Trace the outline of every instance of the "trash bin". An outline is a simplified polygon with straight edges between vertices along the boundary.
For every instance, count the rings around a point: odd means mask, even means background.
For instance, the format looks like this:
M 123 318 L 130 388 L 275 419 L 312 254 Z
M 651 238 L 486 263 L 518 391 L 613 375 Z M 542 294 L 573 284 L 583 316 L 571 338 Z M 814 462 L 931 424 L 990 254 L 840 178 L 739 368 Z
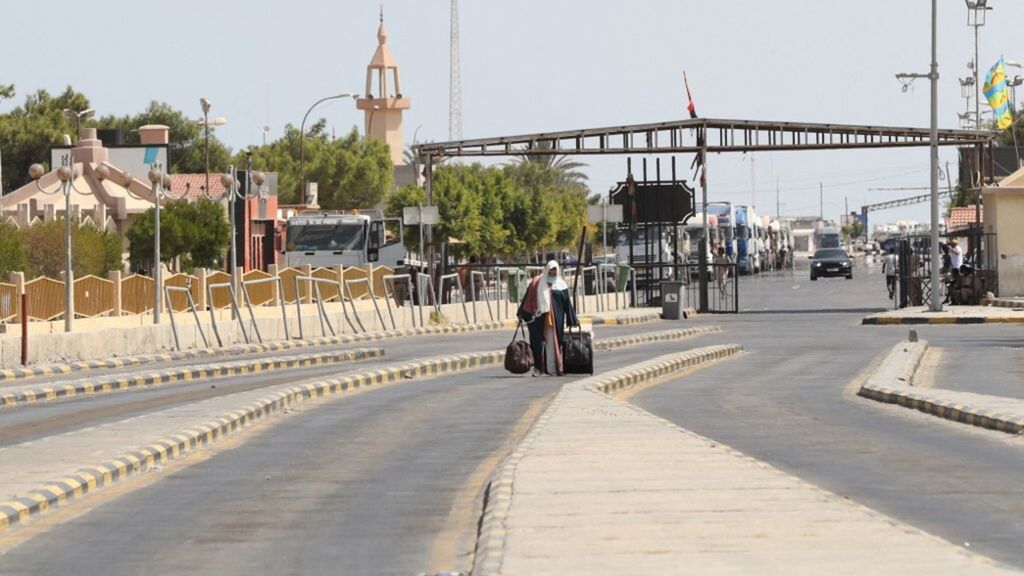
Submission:
M 683 282 L 679 281 L 664 281 L 660 282 L 661 292 L 662 318 L 668 320 L 679 320 L 684 318 L 685 296 L 685 286 Z
M 619 262 L 616 277 L 616 292 L 624 292 L 630 279 L 630 272 L 631 268 L 628 264 L 620 263 Z
M 521 276 L 517 274 L 510 274 L 507 278 L 507 287 L 508 301 L 512 303 L 518 303 L 521 297 L 525 292 L 526 285 L 522 280 Z

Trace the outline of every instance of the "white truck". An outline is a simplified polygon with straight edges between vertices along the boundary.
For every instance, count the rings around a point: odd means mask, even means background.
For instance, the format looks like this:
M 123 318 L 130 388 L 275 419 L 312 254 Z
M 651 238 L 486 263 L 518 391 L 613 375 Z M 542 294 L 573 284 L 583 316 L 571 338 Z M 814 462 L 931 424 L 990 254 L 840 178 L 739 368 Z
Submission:
M 287 219 L 285 237 L 284 264 L 289 267 L 307 264 L 314 267 L 342 265 L 347 266 L 358 266 L 369 263 L 396 268 L 407 264 L 402 232 L 402 222 L 400 218 L 384 218 L 381 211 L 353 211 L 348 212 L 336 211 L 320 211 L 299 213 Z

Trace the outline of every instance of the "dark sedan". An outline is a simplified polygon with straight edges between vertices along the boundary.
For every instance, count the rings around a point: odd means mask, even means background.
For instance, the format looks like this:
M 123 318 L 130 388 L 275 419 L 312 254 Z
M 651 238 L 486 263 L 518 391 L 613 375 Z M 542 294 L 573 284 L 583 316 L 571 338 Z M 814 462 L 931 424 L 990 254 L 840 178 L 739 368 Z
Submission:
M 848 279 L 852 279 L 852 269 L 853 265 L 851 259 L 844 250 L 835 248 L 817 250 L 811 258 L 810 279 L 813 281 L 820 277 L 826 277 L 830 276 L 835 277 L 842 276 Z

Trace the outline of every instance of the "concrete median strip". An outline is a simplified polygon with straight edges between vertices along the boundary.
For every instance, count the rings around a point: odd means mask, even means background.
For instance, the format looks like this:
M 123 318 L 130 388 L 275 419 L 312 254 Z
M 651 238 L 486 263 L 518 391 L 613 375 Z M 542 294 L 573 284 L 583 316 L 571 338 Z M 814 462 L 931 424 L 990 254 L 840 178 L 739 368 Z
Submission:
M 676 370 L 736 354 L 738 347 L 710 347 L 662 357 L 607 375 L 567 384 L 497 472 L 487 490 L 472 573 L 476 576 L 587 574 L 591 576 L 626 574 L 673 574 L 688 566 L 703 574 L 755 574 L 764 572 L 794 574 L 1016 574 L 985 558 L 822 489 L 739 452 L 603 393 L 666 376 Z
M 349 334 L 300 340 L 285 340 L 258 344 L 234 345 L 223 348 L 212 348 L 180 351 L 101 360 L 94 360 L 25 367 L 0 369 L 0 382 L 43 376 L 48 376 L 93 370 L 119 368 L 169 361 L 237 356 L 247 354 L 280 351 L 323 346 L 365 343 L 405 337 L 480 332 L 515 328 L 517 322 L 511 321 L 494 321 L 461 325 L 442 325 L 358 334 Z M 624 311 L 614 315 L 584 314 L 580 317 L 593 325 L 630 325 L 660 321 L 660 315 L 648 312 Z
M 218 417 L 202 419 L 200 424 L 184 427 L 175 433 L 162 436 L 142 447 L 123 452 L 96 465 L 81 466 L 73 473 L 41 484 L 31 480 L 21 482 L 26 488 L 8 501 L 0 502 L 0 530 L 9 528 L 49 509 L 208 444 L 239 430 L 259 419 L 281 411 L 306 400 L 430 376 L 501 365 L 504 359 L 504 350 L 450 356 L 414 362 L 367 371 L 356 375 L 317 379 L 271 392 L 255 391 L 259 398 L 240 408 L 231 410 Z M 595 342 L 595 348 L 608 350 L 646 343 L 680 340 L 720 331 L 719 327 L 712 326 L 655 332 L 646 335 L 608 339 Z M 75 436 L 93 434 L 99 429 L 92 428 L 64 435 L 67 451 L 82 457 L 79 445 L 88 439 Z M 19 445 L 28 459 L 42 450 L 56 451 L 52 445 L 30 443 Z M 9 452 L 0 451 L 5 460 L 6 473 L 14 474 Z M 184 421 L 181 416 L 168 417 L 175 424 Z M 216 399 L 221 403 L 233 401 L 229 396 Z M 111 431 L 108 436 L 121 437 L 125 435 Z M 15 483 L 0 477 L 0 482 Z
M 924 389 L 913 386 L 914 375 L 928 346 L 926 341 L 898 343 L 875 372 L 861 387 L 858 394 L 863 397 L 885 403 L 895 404 L 953 421 L 1013 434 L 1024 434 L 1024 400 L 949 390 L 928 388 Z
M 54 400 L 79 396 L 129 390 L 170 383 L 253 374 L 266 372 L 337 364 L 384 357 L 384 350 L 380 348 L 361 348 L 337 352 L 289 357 L 272 358 L 184 367 L 134 375 L 80 380 L 57 384 L 29 386 L 15 389 L 0 389 L 0 409 L 20 404 Z
M 742 346 L 732 344 L 700 348 L 665 356 L 604 375 L 571 383 L 563 387 L 558 396 L 536 423 L 523 441 L 500 466 L 486 490 L 483 516 L 481 520 L 472 574 L 483 576 L 493 576 L 504 574 L 502 570 L 508 533 L 507 522 L 513 500 L 517 469 L 519 465 L 543 434 L 549 422 L 569 396 L 582 392 L 607 395 L 619 390 L 643 383 L 657 380 L 669 375 L 736 355 L 743 351 Z

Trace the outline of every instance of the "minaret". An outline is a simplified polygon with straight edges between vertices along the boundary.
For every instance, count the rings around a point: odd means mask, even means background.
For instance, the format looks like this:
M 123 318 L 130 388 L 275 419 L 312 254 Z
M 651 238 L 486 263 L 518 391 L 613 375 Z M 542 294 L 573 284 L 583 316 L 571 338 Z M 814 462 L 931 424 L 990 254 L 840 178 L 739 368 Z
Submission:
M 364 96 L 356 101 L 357 109 L 365 111 L 365 132 L 368 137 L 383 141 L 389 145 L 393 164 L 397 166 L 403 164 L 403 153 L 402 116 L 403 110 L 410 109 L 411 99 L 402 96 L 398 66 L 387 45 L 387 33 L 383 24 L 383 11 L 381 8 L 380 24 L 377 34 L 378 46 L 367 68 L 366 86 Z

